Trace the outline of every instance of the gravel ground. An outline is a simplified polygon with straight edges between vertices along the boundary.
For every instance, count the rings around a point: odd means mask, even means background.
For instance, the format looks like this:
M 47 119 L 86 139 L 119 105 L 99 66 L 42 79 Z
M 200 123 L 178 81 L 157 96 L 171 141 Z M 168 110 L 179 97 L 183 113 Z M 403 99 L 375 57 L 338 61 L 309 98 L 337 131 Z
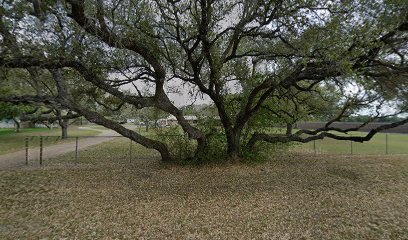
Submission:
M 130 162 L 125 141 L 113 141 L 82 151 L 80 161 L 73 163 L 71 154 L 49 160 L 45 166 L 0 171 L 0 239 L 38 239 L 42 238 L 93 239 L 408 239 L 408 156 L 323 156 L 317 157 L 298 153 L 274 159 L 265 164 L 252 165 L 182 166 L 162 165 L 156 158 L 156 154 L 140 148 L 134 148 L 134 157 Z

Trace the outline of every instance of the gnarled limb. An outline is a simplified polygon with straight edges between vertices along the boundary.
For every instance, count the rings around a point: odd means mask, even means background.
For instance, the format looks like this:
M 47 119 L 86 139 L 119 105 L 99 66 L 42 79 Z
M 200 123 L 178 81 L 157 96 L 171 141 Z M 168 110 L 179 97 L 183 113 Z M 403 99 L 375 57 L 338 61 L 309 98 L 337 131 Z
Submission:
M 165 144 L 155 140 L 150 139 L 139 134 L 131 130 L 124 127 L 118 123 L 112 120 L 106 118 L 100 114 L 94 111 L 89 110 L 85 107 L 82 107 L 74 102 L 69 94 L 68 89 L 64 80 L 61 74 L 60 70 L 51 70 L 52 74 L 58 90 L 58 98 L 61 104 L 85 117 L 89 121 L 103 126 L 113 130 L 117 132 L 123 136 L 128 138 L 148 148 L 154 149 L 158 151 L 161 155 L 162 161 L 171 161 L 172 159 L 169 150 Z
M 371 140 L 373 136 L 374 136 L 379 132 L 399 126 L 403 125 L 408 123 L 408 118 L 403 120 L 389 124 L 385 124 L 375 128 L 371 130 L 364 136 L 351 136 L 337 135 L 332 133 L 326 132 L 321 132 L 315 135 L 307 137 L 303 137 L 295 134 L 289 135 L 271 135 L 267 134 L 255 133 L 250 140 L 247 145 L 248 148 L 251 149 L 254 147 L 257 142 L 262 141 L 273 143 L 281 143 L 298 142 L 305 143 L 316 140 L 321 140 L 325 138 L 329 138 L 337 140 L 345 140 L 357 142 L 361 142 L 360 143 Z

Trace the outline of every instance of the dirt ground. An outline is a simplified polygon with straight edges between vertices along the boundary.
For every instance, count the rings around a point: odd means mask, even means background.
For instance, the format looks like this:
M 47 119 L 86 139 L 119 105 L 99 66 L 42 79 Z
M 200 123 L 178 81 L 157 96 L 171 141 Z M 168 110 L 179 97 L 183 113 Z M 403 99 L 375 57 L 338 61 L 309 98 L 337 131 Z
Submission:
M 242 164 L 210 166 L 173 166 L 160 163 L 155 153 L 134 146 L 133 159 L 129 158 L 126 142 L 116 140 L 83 150 L 80 161 L 74 163 L 70 154 L 49 160 L 45 166 L 39 167 L 34 166 L 0 171 L 0 239 L 37 239 L 41 238 L 92 239 L 408 239 L 408 155 L 380 156 L 315 156 L 304 154 L 290 154 L 276 158 L 265 164 L 249 165 Z
M 0 155 L 0 169 L 8 169 L 17 168 L 25 165 L 26 157 L 25 159 L 26 154 L 25 150 Z M 43 160 L 47 159 L 52 158 L 75 151 L 75 141 L 71 141 L 44 147 L 43 152 Z M 96 136 L 88 137 L 80 137 L 79 140 L 78 149 L 81 150 L 85 149 L 91 146 L 97 145 L 102 143 L 114 139 L 111 137 L 104 137 L 107 136 L 117 136 L 118 134 L 112 131 L 106 130 L 97 130 L 102 132 Z M 37 148 L 29 150 L 29 160 L 30 164 L 38 164 L 40 157 L 40 150 L 38 146 Z

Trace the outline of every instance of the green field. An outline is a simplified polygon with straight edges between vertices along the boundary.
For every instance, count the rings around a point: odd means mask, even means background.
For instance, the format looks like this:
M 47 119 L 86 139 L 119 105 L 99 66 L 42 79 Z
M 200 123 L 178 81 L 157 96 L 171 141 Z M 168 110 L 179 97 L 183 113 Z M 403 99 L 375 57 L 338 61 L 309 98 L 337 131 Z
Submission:
M 316 149 L 317 153 L 322 154 L 364 154 L 362 155 L 371 154 L 375 154 L 379 155 L 386 154 L 408 154 L 408 134 L 395 134 L 377 133 L 370 141 L 362 143 L 347 141 L 341 141 L 327 138 L 323 140 L 316 141 Z M 297 144 L 296 147 L 298 149 L 303 149 L 310 152 L 314 152 L 314 143 L 312 142 L 302 144 Z M 362 136 L 367 133 L 363 133 L 359 132 L 357 133 L 353 133 L 354 136 Z M 388 140 L 388 151 L 386 146 Z
M 117 139 L 82 151 L 77 162 L 73 153 L 53 159 L 46 159 L 42 168 L 33 163 L 28 167 L 0 172 L 0 239 L 339 239 L 408 239 L 408 173 L 408 158 L 403 155 L 373 156 L 354 156 L 299 154 L 280 155 L 263 164 L 230 164 L 195 166 L 177 166 L 160 163 L 156 152 L 134 145 L 133 158 L 129 159 L 128 140 Z
M 0 129 L 0 154 L 8 153 L 17 151 L 25 149 L 25 136 L 60 136 L 61 132 L 60 128 L 55 128 L 51 130 L 43 128 L 26 128 L 21 130 L 21 132 L 17 133 L 12 129 Z M 92 136 L 96 135 L 100 132 L 96 130 L 84 130 L 77 127 L 69 127 L 68 132 L 68 136 Z M 44 146 L 55 144 L 61 142 L 60 137 L 44 137 Z M 37 137 L 29 137 L 29 144 L 30 148 L 37 147 L 39 146 L 40 139 Z M 63 141 L 73 141 L 74 139 L 70 138 Z

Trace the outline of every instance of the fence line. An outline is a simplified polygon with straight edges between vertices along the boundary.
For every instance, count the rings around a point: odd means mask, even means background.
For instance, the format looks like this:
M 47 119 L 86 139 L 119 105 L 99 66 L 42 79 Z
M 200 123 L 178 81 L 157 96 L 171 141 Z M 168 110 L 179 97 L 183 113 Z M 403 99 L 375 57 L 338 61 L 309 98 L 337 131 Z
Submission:
M 300 145 L 298 145 L 298 148 L 309 149 L 313 151 L 316 155 L 321 154 L 362 155 L 378 155 L 401 154 L 408 154 L 408 134 L 403 134 L 385 133 L 387 134 L 376 135 L 369 141 L 361 143 L 352 141 L 338 140 L 330 139 L 316 140 L 309 144 L 308 143 Z
M 314 140 L 311 147 L 308 143 L 294 146 L 304 149 L 311 149 L 315 155 L 328 154 L 349 155 L 355 155 L 384 154 L 408 154 L 408 135 L 400 134 L 387 134 L 377 136 L 374 140 L 360 144 L 356 142 L 327 139 L 323 140 Z M 154 137 L 168 144 L 174 158 L 181 159 L 189 157 L 194 150 L 193 140 L 189 139 L 187 135 L 183 134 L 159 134 Z M 24 138 L 25 154 L 25 164 L 29 165 L 29 151 L 31 146 L 39 147 L 39 164 L 42 165 L 43 161 L 44 146 L 51 141 L 57 142 L 62 140 L 60 136 L 27 136 Z M 109 136 L 70 136 L 66 139 L 75 139 L 75 148 L 71 151 L 74 152 L 75 162 L 78 162 L 80 155 L 81 139 L 100 138 L 127 138 L 123 136 L 113 135 Z M 133 142 L 131 139 L 128 146 L 129 163 L 134 155 Z M 39 146 L 36 144 L 30 144 L 37 138 L 39 138 Z
M 39 151 L 39 164 L 41 165 L 43 164 L 44 156 L 44 149 L 46 146 L 48 147 L 46 143 L 50 143 L 50 140 L 52 140 L 52 143 L 61 142 L 61 144 L 63 140 L 70 139 L 75 139 L 75 143 L 74 144 L 75 148 L 71 151 L 75 153 L 75 162 L 78 162 L 79 157 L 80 145 L 80 139 L 99 138 L 123 138 L 125 137 L 116 135 L 106 136 L 69 136 L 64 139 L 61 138 L 61 136 L 57 136 L 49 135 L 45 136 L 39 135 L 41 136 L 25 136 L 24 140 L 25 154 L 25 165 L 29 165 L 30 160 L 29 155 L 29 151 L 38 147 Z M 40 140 L 36 143 L 35 141 L 36 139 Z M 50 147 L 53 145 L 49 145 Z

